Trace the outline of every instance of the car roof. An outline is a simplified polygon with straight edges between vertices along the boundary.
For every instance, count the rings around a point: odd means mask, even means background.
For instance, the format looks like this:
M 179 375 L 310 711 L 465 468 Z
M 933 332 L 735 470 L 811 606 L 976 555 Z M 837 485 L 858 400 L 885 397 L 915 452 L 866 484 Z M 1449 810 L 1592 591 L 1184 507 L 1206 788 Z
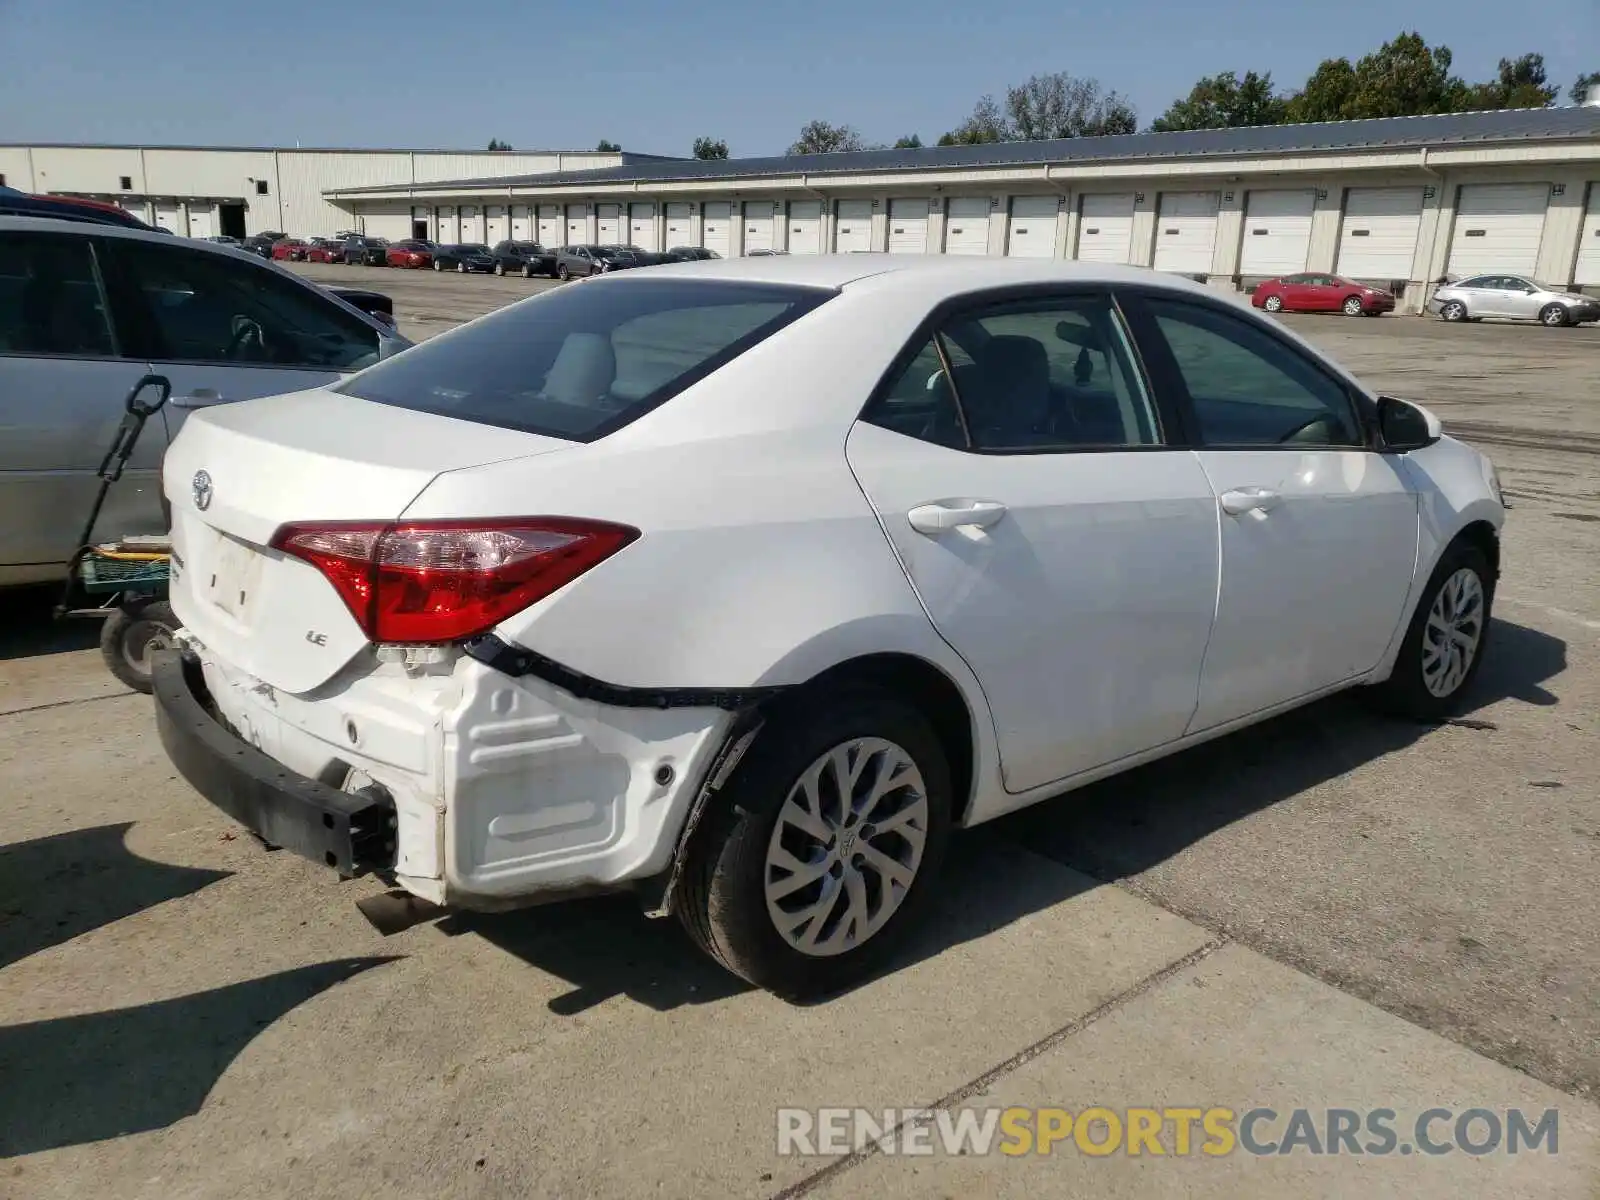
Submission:
M 651 277 L 674 276 L 747 280 L 753 282 L 844 288 L 871 279 L 875 287 L 919 289 L 955 295 L 975 289 L 1046 283 L 1077 284 L 1150 284 L 1217 297 L 1228 295 L 1180 276 L 1141 267 L 1051 259 L 991 258 L 973 256 L 861 254 L 781 255 L 716 259 L 664 264 L 650 268 Z

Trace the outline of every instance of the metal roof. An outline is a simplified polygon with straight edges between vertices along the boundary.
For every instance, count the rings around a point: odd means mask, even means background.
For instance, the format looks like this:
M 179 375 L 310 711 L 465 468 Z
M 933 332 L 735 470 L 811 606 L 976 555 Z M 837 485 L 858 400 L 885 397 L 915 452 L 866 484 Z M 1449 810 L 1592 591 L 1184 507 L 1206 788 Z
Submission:
M 1151 132 L 1069 139 L 718 160 L 673 160 L 625 164 L 618 167 L 485 179 L 441 181 L 415 185 L 419 189 L 685 181 L 701 179 L 714 181 L 800 175 L 815 176 L 943 169 L 975 169 L 1070 163 L 1248 156 L 1560 139 L 1600 138 L 1600 106 L 1524 109 L 1162 133 Z M 395 191 L 397 184 L 329 190 L 340 195 Z
M 618 154 L 626 161 L 680 161 L 671 156 L 628 151 L 601 151 L 583 148 L 531 148 L 493 151 L 481 148 L 346 147 L 311 146 L 210 145 L 146 143 L 104 143 L 57 141 L 0 141 L 0 149 L 30 150 L 35 149 L 226 152 L 265 153 L 348 154 L 491 155 L 512 158 L 523 155 L 579 155 Z

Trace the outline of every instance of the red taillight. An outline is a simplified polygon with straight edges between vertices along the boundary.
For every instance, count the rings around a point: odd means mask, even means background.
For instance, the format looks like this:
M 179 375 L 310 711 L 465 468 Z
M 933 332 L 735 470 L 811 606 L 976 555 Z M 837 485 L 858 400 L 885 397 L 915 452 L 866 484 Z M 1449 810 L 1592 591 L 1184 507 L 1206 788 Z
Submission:
M 632 527 L 574 518 L 540 517 L 461 522 L 292 524 L 279 528 L 271 545 L 316 567 L 332 584 L 370 640 L 377 642 L 449 642 L 479 634 L 562 587 L 640 536 Z

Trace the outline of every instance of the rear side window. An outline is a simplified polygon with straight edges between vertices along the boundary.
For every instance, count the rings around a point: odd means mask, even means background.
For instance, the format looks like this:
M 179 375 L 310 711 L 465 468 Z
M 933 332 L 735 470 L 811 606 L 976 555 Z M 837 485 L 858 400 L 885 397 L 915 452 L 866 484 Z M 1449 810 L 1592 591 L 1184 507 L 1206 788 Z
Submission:
M 834 293 L 823 289 L 708 280 L 617 280 L 559 289 L 500 310 L 369 369 L 340 387 L 341 392 L 371 401 L 575 441 L 593 441 L 633 421 L 828 299 Z
M 66 357 L 108 357 L 116 354 L 102 287 L 96 274 L 89 239 L 37 234 L 9 233 L 0 236 L 0 354 Z

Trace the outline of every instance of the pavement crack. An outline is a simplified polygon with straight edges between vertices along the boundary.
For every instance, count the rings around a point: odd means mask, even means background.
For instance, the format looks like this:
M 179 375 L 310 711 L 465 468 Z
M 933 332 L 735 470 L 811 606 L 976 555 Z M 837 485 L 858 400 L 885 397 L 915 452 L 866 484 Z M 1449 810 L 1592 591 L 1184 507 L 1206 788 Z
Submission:
M 1231 939 L 1223 935 L 1214 938 L 1137 981 L 1091 1010 L 1067 1023 L 922 1109 L 919 1113 L 885 1134 L 883 1141 L 894 1143 L 903 1129 L 932 1121 L 936 1113 L 950 1110 L 964 1101 L 985 1092 L 995 1083 L 1056 1048 L 1068 1040 L 1226 946 Z M 873 1142 L 831 1162 L 772 1195 L 769 1200 L 792 1200 L 809 1194 L 837 1177 L 881 1153 L 879 1142 Z
M 26 714 L 64 707 L 126 697 L 137 694 L 131 691 L 126 691 L 52 702 L 8 710 L 0 711 L 0 718 Z

